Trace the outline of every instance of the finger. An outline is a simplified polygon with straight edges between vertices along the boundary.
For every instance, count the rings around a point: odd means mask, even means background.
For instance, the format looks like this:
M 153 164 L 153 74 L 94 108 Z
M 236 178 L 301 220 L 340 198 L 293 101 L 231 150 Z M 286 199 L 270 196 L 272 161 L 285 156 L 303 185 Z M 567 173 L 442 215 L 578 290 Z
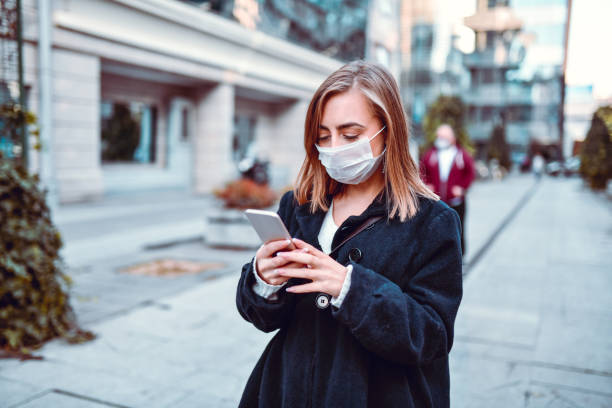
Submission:
M 279 256 L 273 258 L 269 258 L 258 263 L 257 270 L 261 276 L 263 276 L 267 280 L 271 277 L 279 275 L 275 271 L 279 268 L 306 268 L 306 265 L 300 263 L 292 262 L 287 263 L 287 260 Z M 280 265 L 271 265 L 275 262 L 280 262 Z
M 287 264 L 282 266 L 282 268 L 303 268 L 307 267 L 306 265 L 299 263 L 293 262 L 291 262 Z
M 274 261 L 274 268 L 302 268 L 306 267 L 306 265 L 302 263 L 291 261 L 286 258 L 281 256 L 276 256 L 278 257 L 271 258 L 270 261 Z
M 305 279 L 314 280 L 320 276 L 320 271 L 316 269 L 300 268 L 282 268 L 274 271 L 279 276 L 293 278 L 301 278 Z
M 292 242 L 289 240 L 275 240 L 264 244 L 260 249 L 260 255 L 259 253 L 260 258 L 268 258 L 273 256 L 277 252 L 288 247 Z
M 267 272 L 273 269 L 280 268 L 304 268 L 305 265 L 287 260 L 287 259 L 281 256 L 277 256 L 272 258 L 262 259 L 259 264 L 260 268 L 258 269 L 263 273 Z
M 303 264 L 295 262 L 288 261 L 288 260 L 284 258 L 279 256 L 272 259 L 276 262 L 277 262 L 277 257 L 278 259 L 279 264 L 275 265 L 274 267 L 275 269 L 282 268 L 304 268 L 307 266 Z
M 297 251 L 290 252 L 278 252 L 278 256 L 286 259 L 293 262 L 301 263 L 305 265 L 310 265 L 314 267 L 319 265 L 320 261 L 314 256 L 310 254 Z
M 278 278 L 273 278 L 268 280 L 269 283 L 273 285 L 280 285 L 288 281 L 289 279 L 290 278 L 282 277 L 276 277 Z
M 287 292 L 299 294 L 297 293 L 304 293 L 321 292 L 320 288 L 320 284 L 319 284 L 315 282 L 311 282 L 313 283 L 309 283 L 300 285 L 292 286 L 286 289 Z
M 316 256 L 318 256 L 324 253 L 310 244 L 297 238 L 293 238 L 292 241 L 298 249 L 308 249 L 308 251 L 312 254 Z

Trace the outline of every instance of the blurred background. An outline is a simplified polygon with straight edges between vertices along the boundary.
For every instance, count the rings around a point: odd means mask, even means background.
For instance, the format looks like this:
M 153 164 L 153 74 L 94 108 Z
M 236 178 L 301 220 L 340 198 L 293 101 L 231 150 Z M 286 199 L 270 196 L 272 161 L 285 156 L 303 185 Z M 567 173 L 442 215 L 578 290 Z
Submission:
M 241 266 L 250 260 L 259 244 L 240 208 L 274 208 L 281 193 L 291 188 L 302 161 L 304 115 L 313 92 L 328 75 L 348 61 L 363 59 L 384 64 L 397 79 L 412 134 L 411 151 L 416 161 L 433 145 L 437 125 L 449 122 L 475 161 L 477 178 L 467 194 L 465 288 L 451 360 L 452 404 L 458 407 L 612 407 L 612 303 L 608 294 L 612 284 L 612 56 L 606 47 L 612 35 L 612 2 L 603 0 L 0 0 L 0 220 L 2 224 L 0 310 L 0 407 L 97 407 L 236 406 L 251 369 L 270 338 L 241 320 L 232 301 Z M 48 290 L 34 282 L 62 281 Z M 52 302 L 58 315 L 46 316 Z

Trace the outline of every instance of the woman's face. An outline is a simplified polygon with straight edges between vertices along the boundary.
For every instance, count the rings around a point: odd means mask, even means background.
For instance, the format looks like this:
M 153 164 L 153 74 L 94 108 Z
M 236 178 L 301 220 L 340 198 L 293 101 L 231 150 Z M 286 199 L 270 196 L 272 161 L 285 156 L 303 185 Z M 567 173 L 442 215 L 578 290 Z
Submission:
M 332 96 L 327 102 L 324 107 L 319 130 L 317 144 L 322 147 L 336 147 L 372 137 L 384 126 L 374 115 L 370 108 L 368 100 L 358 89 L 352 87 L 349 91 Z M 382 153 L 385 143 L 384 131 L 369 142 L 375 157 Z

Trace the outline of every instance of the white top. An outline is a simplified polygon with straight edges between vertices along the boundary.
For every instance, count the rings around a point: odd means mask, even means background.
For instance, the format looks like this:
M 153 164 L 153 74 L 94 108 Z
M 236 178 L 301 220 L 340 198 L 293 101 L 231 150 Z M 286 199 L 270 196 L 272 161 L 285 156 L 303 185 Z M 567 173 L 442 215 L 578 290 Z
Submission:
M 447 182 L 448 178 L 453 162 L 458 151 L 457 146 L 453 145 L 449 147 L 444 149 L 440 149 L 437 151 L 438 155 L 439 171 L 440 181 Z
M 542 171 L 544 167 L 544 160 L 541 155 L 537 155 L 533 157 L 532 166 L 532 168 L 534 172 L 538 173 L 542 172 Z
M 331 251 L 331 245 L 335 234 L 338 228 L 333 219 L 333 201 L 329 209 L 326 214 L 321 226 L 318 236 L 318 240 L 323 252 L 328 255 Z M 275 300 L 277 297 L 277 293 L 286 283 L 279 285 L 271 285 L 265 282 L 258 274 L 256 270 L 256 263 L 254 257 L 253 262 L 253 270 L 256 280 L 253 286 L 253 291 L 260 296 L 270 300 Z M 330 303 L 335 307 L 339 309 L 350 288 L 352 269 L 352 265 L 348 265 L 346 274 L 341 291 L 338 297 L 332 297 Z
M 328 210 L 322 223 L 320 231 L 318 235 L 318 240 L 322 250 L 324 253 L 329 254 L 332 249 L 331 247 L 334 236 L 339 227 L 335 223 L 333 219 L 333 200 Z

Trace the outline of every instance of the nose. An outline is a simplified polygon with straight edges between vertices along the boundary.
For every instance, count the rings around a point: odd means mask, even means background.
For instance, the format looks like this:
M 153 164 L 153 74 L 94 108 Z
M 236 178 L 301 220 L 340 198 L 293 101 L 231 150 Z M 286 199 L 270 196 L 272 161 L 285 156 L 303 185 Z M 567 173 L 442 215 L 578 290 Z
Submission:
M 331 148 L 340 146 L 344 144 L 338 132 L 332 132 L 331 137 Z

